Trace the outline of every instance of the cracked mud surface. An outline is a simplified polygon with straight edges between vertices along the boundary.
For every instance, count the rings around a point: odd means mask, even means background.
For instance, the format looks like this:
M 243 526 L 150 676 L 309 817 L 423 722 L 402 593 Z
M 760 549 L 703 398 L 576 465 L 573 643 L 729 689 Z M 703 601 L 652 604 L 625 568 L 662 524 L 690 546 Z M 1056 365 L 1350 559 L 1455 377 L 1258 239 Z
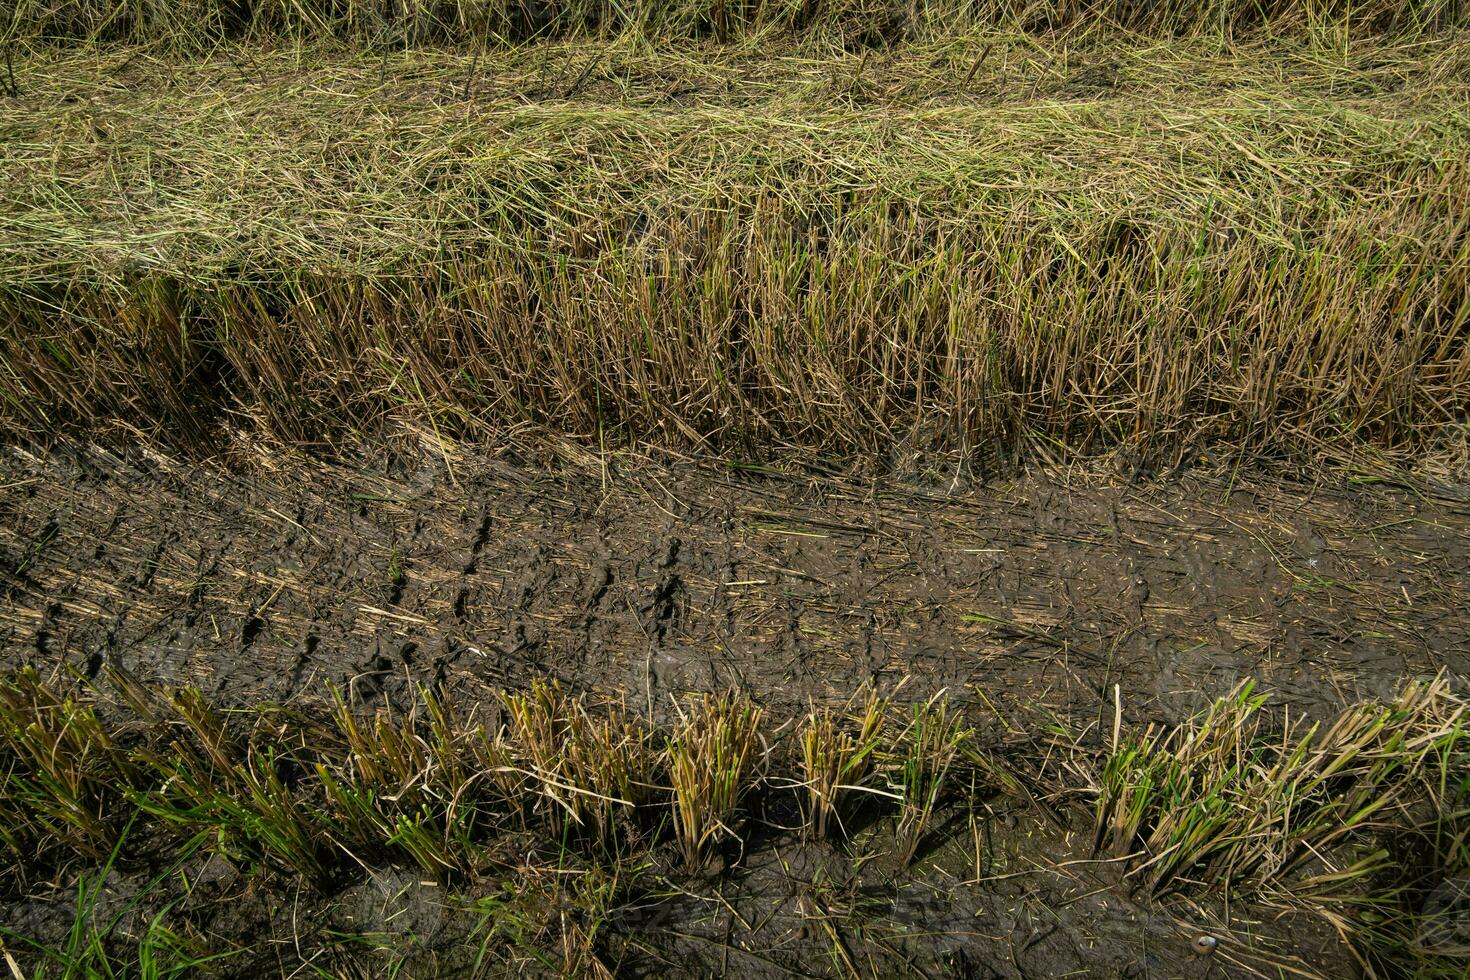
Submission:
M 868 677 L 888 686 L 905 676 L 914 695 L 976 684 L 993 696 L 1089 713 L 1115 683 L 1137 717 L 1177 720 L 1251 675 L 1305 710 L 1389 693 L 1404 677 L 1470 667 L 1470 504 L 1389 489 L 1191 476 L 1160 483 L 1034 475 L 953 489 L 769 475 L 711 466 L 622 463 L 606 474 L 572 467 L 532 470 L 501 463 L 456 466 L 452 482 L 441 465 L 373 472 L 306 463 L 249 479 L 157 460 L 126 462 L 97 453 L 67 460 L 6 456 L 0 505 L 0 654 L 7 663 L 70 664 L 89 674 L 112 660 L 148 680 L 191 683 L 232 698 L 285 700 L 349 682 L 361 696 L 399 691 L 406 681 L 440 679 L 473 692 L 549 671 L 578 686 L 629 690 L 660 704 L 679 691 L 736 686 L 779 708 L 846 694 Z

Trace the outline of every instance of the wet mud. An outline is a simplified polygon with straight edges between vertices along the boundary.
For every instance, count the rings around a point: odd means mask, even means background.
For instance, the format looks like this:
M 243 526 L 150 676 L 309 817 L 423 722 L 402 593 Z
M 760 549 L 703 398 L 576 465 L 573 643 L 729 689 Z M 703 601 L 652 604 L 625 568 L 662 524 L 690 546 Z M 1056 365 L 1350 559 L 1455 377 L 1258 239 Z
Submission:
M 1194 471 L 1157 481 L 1103 467 L 962 481 L 950 473 L 878 480 L 618 456 L 607 460 L 401 459 L 354 467 L 299 459 L 239 474 L 158 457 L 86 450 L 43 457 L 11 450 L 0 462 L 0 663 L 95 677 L 112 664 L 149 683 L 198 685 L 215 701 L 320 703 L 333 684 L 368 702 L 407 705 L 423 682 L 472 700 L 549 673 L 576 689 L 617 693 L 665 721 L 685 692 L 736 687 L 777 715 L 845 698 L 865 682 L 915 700 L 945 689 L 1006 715 L 1048 716 L 1084 735 L 1121 707 L 1129 723 L 1178 722 L 1250 677 L 1294 713 L 1325 714 L 1354 699 L 1389 696 L 1407 677 L 1470 670 L 1470 504 L 1453 488 L 1289 479 L 1260 472 Z M 631 900 L 598 928 L 601 957 L 620 976 L 1217 976 L 1300 970 L 1320 976 L 1352 975 L 1354 963 L 1321 918 L 1140 901 L 1093 860 L 1088 829 L 1060 812 L 1003 801 L 947 816 L 911 873 L 801 840 L 791 797 L 763 795 L 718 880 L 696 880 L 652 906 Z M 188 907 L 206 932 L 264 937 L 280 964 L 245 958 L 220 966 L 229 975 L 320 966 L 335 975 L 369 975 L 388 964 L 290 944 L 305 927 L 334 934 L 394 935 L 399 976 L 468 975 L 474 944 L 456 910 L 464 900 L 399 869 L 372 869 L 338 893 L 292 908 L 201 857 Z M 75 889 L 7 897 L 0 909 L 22 932 L 64 928 Z M 1216 955 L 1196 956 L 1192 942 L 1202 934 L 1223 937 Z
M 525 467 L 499 461 L 355 469 L 303 462 L 247 477 L 162 460 L 89 454 L 58 457 L 5 456 L 0 481 L 0 661 L 72 666 L 92 676 L 110 661 L 151 682 L 189 683 L 231 699 L 284 701 L 348 684 L 362 697 L 393 696 L 415 682 L 439 681 L 473 694 L 549 672 L 577 687 L 627 690 L 658 707 L 682 691 L 737 687 L 776 709 L 845 696 L 866 679 L 922 697 L 941 689 L 979 689 L 1000 700 L 1088 713 L 1118 684 L 1131 719 L 1176 721 L 1251 676 L 1303 711 L 1389 694 L 1405 677 L 1470 668 L 1470 504 L 1451 495 L 1333 481 L 1313 486 L 1255 475 L 1197 473 L 1156 483 L 1126 480 L 1105 472 L 1030 475 L 963 485 L 847 481 L 697 464 L 663 465 L 620 459 L 607 466 Z

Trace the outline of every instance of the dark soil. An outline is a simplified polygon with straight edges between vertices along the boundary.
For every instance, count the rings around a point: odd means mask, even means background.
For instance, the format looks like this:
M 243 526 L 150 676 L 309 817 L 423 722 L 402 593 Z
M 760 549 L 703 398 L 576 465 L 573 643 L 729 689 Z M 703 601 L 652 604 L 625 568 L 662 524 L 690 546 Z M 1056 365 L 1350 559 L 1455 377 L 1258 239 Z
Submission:
M 697 465 L 660 466 L 623 460 L 602 469 L 456 463 L 452 482 L 442 464 L 357 470 L 303 462 L 247 478 L 155 460 L 125 461 L 97 453 L 62 460 L 5 456 L 0 482 L 0 648 L 3 665 L 68 663 L 92 675 L 109 660 L 152 682 L 191 683 L 228 698 L 286 700 L 338 683 L 391 695 L 411 680 L 440 679 L 476 691 L 550 672 L 580 687 L 624 689 L 663 705 L 677 691 L 738 686 L 776 710 L 847 693 L 868 677 L 890 686 L 904 676 L 914 697 L 975 684 L 992 698 L 1090 714 L 1116 683 L 1132 720 L 1178 720 L 1251 675 L 1299 709 L 1388 694 L 1408 675 L 1470 671 L 1470 503 L 1390 488 L 1195 474 L 1153 483 L 1090 475 L 1031 475 L 986 483 L 847 482 Z
M 407 705 L 416 681 L 438 682 L 469 700 L 550 672 L 574 688 L 619 691 L 664 718 L 683 691 L 740 687 L 777 716 L 848 695 L 866 680 L 916 699 L 944 689 L 983 699 L 1005 716 L 1045 714 L 1083 734 L 1112 715 L 1115 684 L 1129 723 L 1179 721 L 1250 676 L 1295 712 L 1324 713 L 1352 700 L 1390 695 L 1406 678 L 1443 670 L 1470 675 L 1470 504 L 1457 491 L 1324 479 L 1312 486 L 1265 474 L 1194 471 L 1156 481 L 1101 468 L 977 481 L 951 472 L 868 480 L 617 457 L 604 464 L 548 459 L 390 462 L 359 468 L 296 460 L 240 476 L 154 457 L 120 458 L 98 451 L 39 458 L 14 450 L 0 460 L 0 667 L 67 665 L 94 677 L 110 662 L 149 682 L 196 684 L 215 700 L 318 702 L 335 683 L 366 699 Z M 913 872 L 853 861 L 780 829 L 796 820 L 779 793 L 752 808 L 745 852 L 727 854 L 724 872 L 648 904 L 632 895 L 595 939 L 604 961 L 626 976 L 904 975 L 957 977 L 1242 975 L 1287 964 L 1324 976 L 1351 975 L 1352 960 L 1319 918 L 1136 900 L 1092 858 L 1086 821 L 1013 803 L 950 815 Z M 272 963 L 237 957 L 222 968 L 248 976 L 311 962 L 336 975 L 349 971 L 317 939 L 331 934 L 394 935 L 408 975 L 454 975 L 471 970 L 462 905 L 475 897 L 420 885 L 414 873 L 380 868 L 335 896 L 268 897 L 227 869 L 210 869 L 189 913 L 202 934 L 264 937 Z M 74 883 L 0 901 L 0 923 L 37 935 L 66 929 L 74 904 Z M 1223 938 L 1215 956 L 1196 957 L 1190 945 L 1202 929 Z M 391 964 L 369 949 L 361 975 L 385 975 Z M 881 818 L 849 845 L 885 832 Z

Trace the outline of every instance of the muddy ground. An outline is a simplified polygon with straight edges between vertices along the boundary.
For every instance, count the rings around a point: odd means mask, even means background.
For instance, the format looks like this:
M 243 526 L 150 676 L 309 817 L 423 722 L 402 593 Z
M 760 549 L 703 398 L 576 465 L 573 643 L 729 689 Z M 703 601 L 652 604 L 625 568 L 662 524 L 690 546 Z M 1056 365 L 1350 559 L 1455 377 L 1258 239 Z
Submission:
M 1017 715 L 1044 712 L 1081 733 L 1112 714 L 1115 684 L 1128 722 L 1179 721 L 1250 676 L 1297 712 L 1324 713 L 1352 699 L 1388 696 L 1409 676 L 1470 670 L 1470 497 L 1454 487 L 1356 482 L 1337 474 L 1309 483 L 1256 471 L 1198 469 L 1159 480 L 1099 467 L 978 479 L 945 471 L 876 480 L 630 457 L 382 460 L 362 467 L 282 460 L 242 475 L 153 456 L 84 451 L 0 456 L 0 667 L 70 665 L 93 677 L 109 662 L 153 683 L 192 683 L 222 701 L 317 701 L 335 683 L 368 700 L 407 704 L 415 681 L 437 681 L 467 699 L 550 672 L 576 688 L 618 691 L 664 718 L 683 691 L 738 687 L 777 714 L 847 695 L 867 679 L 917 698 L 945 688 Z M 1134 900 L 1090 858 L 1088 827 L 1005 803 L 953 820 L 914 875 L 852 865 L 782 832 L 795 818 L 779 794 L 753 808 L 747 852 L 733 856 L 721 883 L 695 882 L 647 912 L 635 898 L 598 940 L 620 975 L 1220 976 L 1288 966 L 1324 976 L 1346 976 L 1357 968 L 1320 919 Z M 406 975 L 453 975 L 469 967 L 437 940 L 455 903 L 394 869 L 378 869 L 336 895 L 292 906 L 229 878 L 189 899 L 216 931 L 259 933 L 279 962 L 231 960 L 239 975 L 337 962 L 299 937 L 303 928 L 396 935 L 412 950 Z M 0 915 L 40 933 L 63 925 L 75 886 L 4 897 Z M 1195 957 L 1190 944 L 1200 929 L 1231 938 L 1215 956 Z
M 232 698 L 286 700 L 336 683 L 391 693 L 407 678 L 440 678 L 469 689 L 519 683 L 547 671 L 578 685 L 630 690 L 659 705 L 678 691 L 738 686 L 775 708 L 846 694 L 868 677 L 888 686 L 907 675 L 912 694 L 975 686 L 998 698 L 1087 713 L 1118 683 L 1130 717 L 1177 720 L 1252 675 L 1303 709 L 1389 693 L 1407 676 L 1470 668 L 1470 499 L 1327 478 L 1315 486 L 1226 471 L 1144 482 L 1103 473 L 1033 474 L 985 482 L 849 482 L 700 464 L 661 465 L 616 458 L 607 468 L 458 461 L 451 477 L 440 460 L 368 471 L 303 462 L 247 477 L 141 457 L 126 461 L 97 452 L 43 460 L 6 455 L 0 494 L 0 649 L 5 663 L 71 664 L 91 674 L 112 660 L 148 680 L 191 683 Z

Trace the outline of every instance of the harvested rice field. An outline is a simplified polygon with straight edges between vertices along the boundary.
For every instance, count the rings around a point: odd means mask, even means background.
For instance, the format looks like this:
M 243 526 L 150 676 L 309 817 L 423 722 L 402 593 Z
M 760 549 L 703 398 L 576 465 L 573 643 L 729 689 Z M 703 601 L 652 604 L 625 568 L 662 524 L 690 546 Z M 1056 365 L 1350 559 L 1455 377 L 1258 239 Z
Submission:
M 547 4 L 454 0 L 14 0 L 0 15 L 0 975 L 16 978 L 381 977 L 1459 978 L 1470 972 L 1470 13 L 1454 0 L 1231 0 Z

